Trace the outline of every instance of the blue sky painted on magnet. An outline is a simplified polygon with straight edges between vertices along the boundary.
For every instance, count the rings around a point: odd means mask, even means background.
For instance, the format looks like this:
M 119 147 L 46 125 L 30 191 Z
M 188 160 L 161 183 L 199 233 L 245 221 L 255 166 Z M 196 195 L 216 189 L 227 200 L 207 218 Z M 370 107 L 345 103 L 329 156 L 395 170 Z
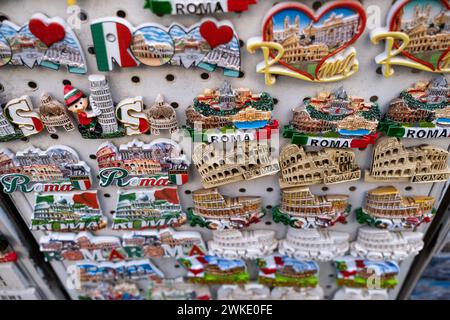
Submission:
M 173 46 L 173 42 L 172 39 L 168 33 L 164 30 L 155 26 L 147 26 L 149 27 L 144 27 L 137 30 L 134 34 L 142 34 L 144 37 L 147 43 L 164 43 L 170 45 L 168 46 Z
M 198 27 L 192 29 L 187 35 L 186 32 L 181 26 L 175 25 L 170 28 L 169 33 L 173 38 L 190 37 L 192 37 L 198 40 L 201 40 L 202 38 L 200 34 L 200 28 Z
M 289 16 L 290 20 L 290 24 L 294 23 L 296 16 L 300 16 L 300 29 L 302 30 L 309 25 L 311 19 L 304 13 L 295 9 L 289 9 L 281 11 L 272 18 L 275 32 L 284 29 L 284 21 L 286 16 Z M 338 15 L 342 14 L 346 17 L 351 16 L 358 13 L 353 10 L 346 8 L 337 8 L 325 14 L 315 25 L 320 25 L 334 13 Z
M 411 20 L 413 17 L 414 13 L 414 9 L 418 4 L 421 8 L 425 8 L 428 4 L 432 4 L 432 9 L 431 13 L 432 17 L 437 16 L 444 8 L 440 1 L 438 0 L 413 0 L 405 6 L 404 9 L 403 19 L 407 20 Z
M 317 264 L 311 261 L 303 261 L 297 260 L 293 258 L 287 257 L 283 257 L 284 266 L 292 266 L 296 272 L 300 272 L 318 270 L 318 268 Z

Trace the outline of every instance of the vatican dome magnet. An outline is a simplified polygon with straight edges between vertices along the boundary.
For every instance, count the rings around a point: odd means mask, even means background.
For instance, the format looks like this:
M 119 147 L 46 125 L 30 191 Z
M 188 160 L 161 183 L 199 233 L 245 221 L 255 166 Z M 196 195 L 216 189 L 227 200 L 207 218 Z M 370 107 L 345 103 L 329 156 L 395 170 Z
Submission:
M 283 75 L 311 82 L 330 82 L 339 81 L 354 75 L 359 69 L 356 51 L 352 46 L 364 32 L 366 24 L 366 16 L 364 7 L 358 1 L 332 1 L 324 4 L 316 13 L 304 4 L 292 2 L 285 2 L 274 5 L 263 21 L 262 37 L 252 38 L 247 42 L 247 50 L 251 53 L 255 53 L 256 49 L 262 49 L 264 57 L 264 61 L 258 64 L 256 68 L 257 72 L 265 75 L 266 86 L 275 84 L 277 75 Z
M 154 104 L 147 110 L 145 112 L 149 125 L 150 133 L 155 136 L 160 135 L 161 131 L 167 131 L 172 134 L 178 130 L 178 125 L 176 113 L 174 108 L 164 100 L 164 98 L 161 94 L 157 96 Z
M 144 8 L 148 9 L 158 16 L 167 15 L 186 15 L 190 14 L 201 15 L 205 15 L 220 14 L 230 12 L 235 12 L 240 13 L 249 10 L 250 6 L 257 4 L 257 0 L 180 0 L 145 0 L 145 4 Z
M 354 96 L 349 96 L 342 86 L 331 93 L 327 92 L 321 92 L 315 97 L 304 99 L 303 104 L 293 110 L 293 117 L 289 125 L 285 127 L 283 134 L 285 138 L 291 139 L 293 144 L 331 148 L 365 148 L 369 145 L 374 143 L 378 136 L 377 132 L 378 122 L 381 116 L 377 103 L 371 102 L 367 102 L 362 98 Z
M 89 166 L 83 161 L 81 161 L 76 151 L 69 147 L 61 145 L 54 145 L 46 150 L 42 150 L 38 148 L 31 146 L 14 154 L 10 149 L 0 149 L 0 183 L 3 187 L 4 193 L 11 193 L 17 191 L 25 193 L 36 192 L 69 192 L 79 190 L 87 190 L 91 188 L 92 182 Z
M 183 278 L 178 278 L 176 279 L 164 279 L 161 281 L 151 281 L 151 282 L 147 291 L 147 300 L 177 300 L 200 301 L 205 301 L 212 300 L 212 295 L 210 290 L 208 286 L 204 285 L 194 284 L 187 282 L 185 282 Z
M 203 228 L 207 228 L 213 230 L 217 230 L 240 229 L 248 227 L 252 224 L 260 222 L 265 213 L 262 207 L 262 199 L 259 197 L 246 197 L 232 198 L 221 195 L 216 187 L 211 189 L 204 189 L 198 190 L 193 193 L 193 199 L 194 207 L 187 210 L 188 218 L 191 227 L 199 226 Z
M 359 223 L 382 229 L 393 230 L 414 230 L 421 224 L 430 222 L 437 211 L 434 209 L 435 199 L 429 196 L 402 196 L 398 190 L 392 186 L 387 187 L 379 187 L 368 192 L 365 201 L 364 207 L 356 210 L 356 216 Z
M 450 92 L 447 79 L 443 76 L 438 76 L 429 81 L 422 81 L 418 82 L 412 87 L 401 92 L 400 96 L 392 101 L 386 114 L 380 124 L 380 131 L 391 137 L 415 139 L 423 139 L 446 138 L 450 138 L 450 106 L 449 101 Z
M 382 41 L 386 41 L 385 51 L 376 57 L 376 63 L 382 65 L 383 73 L 385 77 L 391 77 L 395 72 L 393 66 L 403 66 L 429 72 L 446 73 L 450 72 L 449 35 L 449 15 L 450 3 L 446 0 L 397 0 L 388 14 L 386 27 L 373 30 L 371 34 L 371 40 L 375 45 Z
M 15 262 L 17 259 L 17 255 L 6 238 L 3 234 L 0 234 L 0 263 L 2 263 Z

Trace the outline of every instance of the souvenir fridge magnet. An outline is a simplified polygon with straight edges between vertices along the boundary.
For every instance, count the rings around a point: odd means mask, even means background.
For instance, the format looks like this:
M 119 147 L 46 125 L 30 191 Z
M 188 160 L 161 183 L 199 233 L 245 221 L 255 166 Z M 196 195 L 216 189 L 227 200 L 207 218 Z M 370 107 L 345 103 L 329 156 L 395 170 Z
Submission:
M 79 42 L 74 32 L 62 18 L 57 17 L 53 18 L 49 18 L 40 13 L 36 13 L 31 18 L 28 23 L 20 27 L 7 20 L 2 22 L 0 26 L 0 49 L 3 59 L 0 60 L 0 67 L 6 65 L 21 65 L 33 68 L 36 66 L 40 66 L 55 70 L 59 70 L 61 65 L 66 66 L 70 73 L 83 74 L 87 73 L 87 67 L 83 51 Z
M 78 190 L 89 190 L 92 184 L 89 166 L 83 161 L 81 161 L 76 151 L 69 147 L 61 145 L 54 145 L 46 150 L 42 150 L 31 146 L 24 150 L 14 153 L 8 149 L 0 149 L 0 182 L 5 193 L 11 193 L 17 191 L 26 193 L 35 192 L 68 192 Z
M 149 286 L 147 293 L 147 300 L 187 300 L 191 301 L 194 300 L 203 301 L 212 300 L 212 295 L 208 286 L 204 285 L 194 284 L 184 281 L 182 277 L 177 279 L 164 279 L 161 281 L 152 281 Z
M 15 251 L 12 248 L 10 244 L 4 235 L 0 234 L 0 263 L 2 263 L 15 262 L 17 259 L 17 255 Z
M 195 256 L 183 258 L 179 260 L 187 271 L 187 278 L 191 283 L 206 284 L 246 284 L 249 280 L 249 275 L 246 264 L 243 260 L 230 260 L 206 255 L 208 256 Z
M 398 65 L 430 72 L 445 73 L 450 72 L 449 35 L 449 23 L 448 18 L 450 6 L 448 0 L 397 0 L 390 10 L 387 19 L 387 27 L 373 30 L 371 34 L 371 39 L 374 44 L 386 40 L 385 51 L 376 57 L 376 63 L 381 64 L 383 69 L 383 73 L 385 77 L 391 77 L 395 72 L 393 66 Z
M 325 92 L 321 92 L 315 97 L 304 99 L 303 104 L 299 107 L 293 110 L 293 117 L 289 125 L 284 128 L 283 136 L 292 140 L 292 143 L 300 145 L 316 146 L 332 148 L 365 148 L 370 144 L 374 144 L 377 137 L 376 131 L 380 117 L 380 112 L 377 103 L 367 102 L 362 98 L 353 96 L 348 96 L 344 88 L 340 87 L 331 93 Z
M 286 256 L 276 255 L 272 255 L 257 260 L 258 272 L 258 279 L 259 283 L 273 287 L 302 287 L 307 288 L 309 287 L 313 288 L 317 286 L 319 282 L 319 267 L 317 263 L 312 261 L 300 261 Z
M 152 23 L 148 23 L 135 28 L 124 19 L 112 17 L 94 20 L 91 25 L 91 31 L 96 55 L 98 71 L 113 71 L 114 62 L 123 68 L 136 67 L 140 64 L 152 67 L 157 67 L 165 65 L 172 65 L 187 68 L 196 67 L 212 73 L 218 67 L 223 68 L 225 76 L 236 77 L 240 76 L 240 50 L 239 39 L 231 23 L 209 19 L 204 20 L 188 28 L 176 23 L 172 24 L 169 28 Z
M 257 4 L 257 0 L 183 0 L 145 0 L 145 4 L 144 8 L 148 9 L 158 16 L 170 14 L 171 15 L 186 15 L 190 14 L 201 15 L 206 15 L 219 14 L 229 12 L 236 12 L 240 13 L 248 10 L 251 5 Z
M 152 135 L 160 135 L 161 130 L 167 130 L 171 133 L 177 132 L 178 128 L 178 124 L 175 110 L 170 104 L 166 103 L 162 95 L 158 95 L 156 99 L 154 104 L 146 111 L 146 115 L 150 126 L 150 131 Z
M 342 232 L 325 230 L 318 230 L 314 229 L 310 230 L 296 230 L 292 228 L 289 228 L 285 239 L 279 241 L 279 246 L 278 250 L 280 254 L 292 257 L 299 260 L 330 261 L 337 257 L 345 255 L 349 249 L 349 242 L 350 234 Z
M 180 146 L 174 141 L 167 139 L 156 139 L 149 144 L 136 140 L 121 145 L 117 148 L 112 142 L 106 142 L 99 146 L 96 155 L 99 168 L 100 187 L 108 187 L 114 185 L 123 188 L 128 187 L 139 188 L 158 187 L 163 187 L 171 185 L 182 185 L 188 182 L 188 173 L 189 163 Z
M 126 191 L 119 191 L 118 198 L 117 207 L 113 217 L 113 221 L 112 230 L 134 230 L 157 229 L 172 227 L 179 227 L 185 223 L 187 219 L 185 214 L 182 210 L 177 191 L 177 187 L 162 187 L 149 189 Z
M 370 170 L 365 170 L 365 182 L 404 182 L 421 183 L 444 182 L 450 178 L 450 170 L 448 166 L 449 152 L 444 149 L 430 145 L 423 145 L 406 148 L 398 138 L 393 138 L 385 137 L 378 140 L 375 147 L 372 159 L 372 165 Z
M 358 230 L 358 235 L 356 241 L 352 242 L 350 252 L 352 256 L 357 257 L 366 258 L 370 260 L 388 260 L 401 261 L 418 254 L 422 249 L 424 244 L 422 240 L 423 234 L 419 232 L 405 231 L 398 231 L 394 232 L 386 230 L 381 230 L 368 227 L 363 227 Z
M 39 109 L 39 113 L 41 120 L 46 128 L 48 132 L 52 134 L 57 132 L 56 128 L 62 127 L 67 131 L 71 131 L 75 129 L 73 122 L 69 116 L 65 106 L 62 103 L 55 99 L 48 93 L 44 93 L 41 98 Z
M 119 281 L 108 281 L 97 283 L 90 284 L 92 283 L 83 284 L 82 288 L 78 291 L 78 296 L 79 300 L 96 300 L 119 301 L 124 300 L 128 301 L 133 300 L 144 300 L 141 291 L 136 283 L 129 281 L 125 281 L 121 280 Z
M 233 198 L 222 196 L 216 187 L 211 189 L 204 189 L 198 190 L 193 193 L 193 199 L 194 207 L 187 210 L 189 222 L 192 227 L 198 226 L 214 230 L 241 229 L 249 226 L 252 224 L 260 222 L 265 213 L 262 207 L 262 199 L 259 197 L 249 197 Z
M 278 120 L 272 120 L 272 113 L 274 106 L 273 98 L 266 92 L 255 94 L 249 89 L 245 88 L 232 88 L 231 83 L 226 80 L 219 89 L 206 89 L 203 94 L 194 99 L 194 103 L 186 110 L 187 128 L 191 135 L 195 141 L 202 141 L 206 143 L 216 143 L 255 140 L 262 138 L 270 139 L 272 130 L 278 129 Z M 200 140 L 195 136 L 201 135 Z
M 271 291 L 268 287 L 258 284 L 249 283 L 251 284 L 241 285 L 223 285 L 218 289 L 217 294 L 217 300 L 249 300 L 271 300 Z
M 395 230 L 413 230 L 423 223 L 427 223 L 431 221 L 436 212 L 434 208 L 435 200 L 433 197 L 425 196 L 401 196 L 399 191 L 392 185 L 387 187 L 379 187 L 368 192 L 365 201 L 364 207 L 356 210 L 356 216 L 359 223 L 382 229 Z
M 386 301 L 384 300 L 389 300 L 388 290 L 384 289 L 376 289 L 370 290 L 372 289 L 354 288 L 349 288 L 345 287 L 338 290 L 334 295 L 333 300 L 381 300 Z
M 247 48 L 250 53 L 254 53 L 258 49 L 262 50 L 265 60 L 257 65 L 257 73 L 265 74 L 265 81 L 267 85 L 275 84 L 277 75 L 283 75 L 311 82 L 327 82 L 338 81 L 350 77 L 358 71 L 359 65 L 356 55 L 356 51 L 352 46 L 365 30 L 366 18 L 364 7 L 358 1 L 335 1 L 324 4 L 319 11 L 314 12 L 304 4 L 291 2 L 281 3 L 273 6 L 263 21 L 262 37 L 252 38 L 247 42 Z
M 349 197 L 346 195 L 330 195 L 320 196 L 312 194 L 308 187 L 295 187 L 282 190 L 282 194 L 281 205 L 274 208 L 273 213 L 273 220 L 277 223 L 282 223 L 296 229 L 326 228 L 334 226 L 337 222 L 346 223 L 346 217 L 350 214 L 351 206 L 348 201 Z
M 324 294 L 323 289 L 319 286 L 313 288 L 307 287 L 309 288 L 293 287 L 274 287 L 271 293 L 272 300 L 324 300 Z
M 281 189 L 319 184 L 334 184 L 352 181 L 359 180 L 361 176 L 361 171 L 356 162 L 356 156 L 353 151 L 346 149 L 330 149 L 328 148 L 309 152 L 300 146 L 292 144 L 282 147 L 280 154 L 280 162 L 281 172 L 280 185 Z
M 103 216 L 98 202 L 96 190 L 89 192 L 60 193 L 48 194 L 37 194 L 33 211 L 31 229 L 41 231 L 69 232 L 88 231 L 96 231 L 105 228 L 107 223 Z
M 41 120 L 39 114 L 33 110 L 33 105 L 29 96 L 22 96 L 22 97 L 10 100 L 5 106 L 0 106 L 0 142 L 7 142 L 19 139 L 26 138 L 39 133 L 44 130 L 44 125 Z
M 417 139 L 450 138 L 450 107 L 449 100 L 450 92 L 447 79 L 443 76 L 439 76 L 429 81 L 421 81 L 415 84 L 414 87 L 402 91 L 399 98 L 395 99 L 390 103 L 388 111 L 380 123 L 380 131 L 391 137 Z

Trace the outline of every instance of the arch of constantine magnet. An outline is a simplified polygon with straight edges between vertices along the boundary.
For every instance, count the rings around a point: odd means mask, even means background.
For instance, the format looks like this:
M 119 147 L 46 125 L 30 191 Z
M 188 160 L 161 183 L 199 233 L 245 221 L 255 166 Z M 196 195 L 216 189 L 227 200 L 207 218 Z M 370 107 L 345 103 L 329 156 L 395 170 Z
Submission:
M 423 223 L 427 223 L 431 221 L 436 212 L 434 208 L 435 200 L 433 197 L 425 196 L 411 196 L 405 197 L 401 196 L 399 191 L 395 187 L 390 186 L 386 187 L 379 187 L 368 192 L 365 201 L 364 207 L 356 210 L 356 216 L 359 223 L 382 229 L 395 230 L 413 230 Z
M 278 245 L 278 242 L 275 231 L 271 230 L 246 230 L 242 231 L 238 230 L 227 230 L 225 231 L 219 231 L 213 232 L 213 240 L 208 242 L 208 253 L 211 255 L 222 257 L 229 259 L 235 259 L 239 258 L 248 259 L 254 259 L 263 257 L 272 254 L 276 249 Z
M 318 196 L 313 194 L 308 187 L 295 187 L 282 190 L 282 196 L 281 205 L 274 208 L 273 212 L 273 220 L 277 223 L 282 223 L 291 227 L 299 229 L 324 228 L 334 226 L 337 222 L 346 223 L 346 217 L 351 213 L 351 206 L 348 201 L 349 197 L 346 195 L 334 195 Z
M 313 288 L 319 285 L 319 267 L 317 263 L 312 261 L 301 261 L 285 256 L 273 255 L 261 259 L 257 259 L 258 273 L 258 279 L 259 283 L 272 287 L 294 287 Z
M 208 286 L 204 285 L 194 284 L 186 282 L 181 278 L 176 279 L 164 279 L 161 281 L 152 281 L 149 286 L 147 293 L 147 300 L 187 300 L 191 301 L 194 300 L 203 301 L 212 300 L 212 295 Z
M 249 280 L 249 275 L 245 261 L 240 259 L 234 260 L 225 259 L 212 256 L 193 256 L 190 257 L 179 259 L 180 262 L 187 271 L 187 278 L 191 283 L 208 284 L 246 284 Z
M 223 285 L 218 289 L 217 294 L 218 300 L 271 300 L 271 291 L 268 287 L 258 284 L 251 283 L 242 286 L 236 285 Z
M 356 56 L 356 51 L 352 46 L 364 32 L 366 24 L 366 16 L 364 7 L 356 1 L 333 1 L 323 5 L 318 11 L 314 12 L 304 4 L 292 2 L 280 3 L 273 6 L 264 19 L 263 23 L 262 36 L 250 39 L 247 43 L 247 48 L 250 53 L 254 53 L 258 49 L 263 50 L 264 60 L 256 66 L 257 73 L 265 74 L 265 81 L 267 85 L 273 85 L 276 81 L 276 75 L 283 75 L 311 82 L 329 82 L 342 80 L 355 74 L 360 67 Z
M 136 140 L 121 145 L 117 148 L 112 142 L 106 142 L 99 147 L 96 154 L 97 160 L 99 167 L 100 186 L 105 187 L 116 185 L 119 187 L 137 187 L 146 188 L 167 186 L 171 184 L 176 185 L 182 185 L 188 182 L 188 173 L 189 163 L 180 146 L 174 141 L 167 139 L 156 139 L 149 144 Z
M 388 260 L 401 261 L 418 254 L 422 249 L 424 244 L 422 240 L 423 234 L 419 232 L 405 231 L 398 231 L 394 232 L 386 230 L 382 230 L 366 227 L 358 229 L 358 235 L 356 241 L 352 242 L 350 251 L 351 255 L 355 257 L 366 258 L 370 260 Z
M 381 116 L 377 103 L 367 102 L 361 97 L 348 96 L 343 86 L 331 93 L 327 92 L 320 92 L 316 97 L 306 98 L 301 106 L 293 109 L 293 117 L 289 125 L 284 128 L 283 136 L 292 140 L 293 144 L 322 147 L 341 148 L 365 148 L 370 144 L 374 144 L 377 137 L 376 131 L 378 126 L 378 122 Z
M 235 144 L 229 149 L 225 149 L 221 146 L 202 144 L 197 146 L 194 150 L 192 158 L 195 165 L 202 179 L 202 184 L 204 188 L 212 188 L 236 182 L 256 179 L 260 177 L 272 175 L 276 174 L 280 169 L 278 161 L 274 154 L 272 154 L 269 144 L 255 141 L 248 141 L 244 142 L 239 142 Z
M 442 73 L 446 73 L 450 71 L 449 37 L 449 23 L 448 18 L 450 7 L 450 3 L 446 0 L 398 0 L 392 7 L 387 18 L 387 26 L 373 30 L 371 34 L 371 39 L 374 44 L 386 40 L 385 51 L 376 57 L 376 63 L 381 64 L 383 69 L 383 73 L 385 77 L 390 77 L 395 73 L 393 66 L 398 65 L 430 72 Z
M 186 222 L 186 215 L 182 210 L 177 191 L 177 187 L 159 187 L 159 188 L 125 191 L 119 191 L 117 205 L 113 218 L 112 230 L 133 230 L 160 229 L 170 227 L 179 227 Z
M 421 183 L 444 182 L 450 178 L 450 170 L 448 166 L 449 152 L 444 149 L 430 145 L 423 145 L 405 148 L 399 138 L 391 138 L 385 137 L 377 141 L 374 151 L 371 169 L 365 171 L 365 182 L 404 182 Z
M 63 232 L 96 231 L 106 227 L 107 223 L 102 214 L 97 197 L 97 191 L 84 192 L 63 193 L 43 194 L 37 194 L 33 211 L 31 230 Z
M 148 9 L 158 16 L 170 14 L 171 15 L 186 15 L 190 14 L 201 15 L 208 15 L 225 13 L 230 12 L 235 12 L 240 13 L 249 10 L 250 6 L 257 4 L 257 0 L 193 0 L 146 0 L 144 8 Z
M 0 149 L 0 182 L 5 193 L 11 193 L 17 191 L 26 193 L 35 192 L 69 192 L 79 190 L 89 190 L 92 184 L 89 166 L 83 161 L 81 161 L 76 151 L 69 147 L 61 145 L 56 145 L 44 150 L 31 146 L 24 150 L 14 154 L 10 149 Z
M 340 286 L 352 288 L 364 288 L 368 289 L 372 288 L 387 289 L 392 289 L 396 287 L 398 283 L 398 275 L 400 271 L 399 265 L 393 261 L 371 261 L 366 259 L 356 258 L 349 256 L 335 259 L 335 264 L 337 272 L 337 284 Z
M 0 234 L 0 263 L 2 263 L 15 262 L 17 259 L 17 255 L 4 235 Z
M 259 197 L 245 197 L 233 198 L 222 196 L 216 188 L 204 189 L 198 190 L 193 193 L 193 198 L 194 208 L 188 209 L 188 216 L 189 222 L 192 227 L 198 226 L 214 230 L 239 229 L 246 228 L 252 224 L 260 222 L 265 213 L 262 207 L 262 199 Z
M 292 187 L 296 187 L 320 184 L 334 184 L 358 180 L 361 178 L 361 171 L 356 162 L 356 156 L 354 152 L 348 149 L 322 149 L 319 151 L 306 151 L 303 147 L 292 144 L 282 147 L 280 154 L 280 162 L 281 172 L 280 185 L 282 189 Z
M 447 79 L 443 76 L 439 76 L 429 81 L 421 81 L 417 83 L 412 87 L 401 92 L 400 96 L 391 102 L 387 113 L 380 123 L 380 131 L 391 137 L 417 139 L 450 138 L 450 109 L 449 100 L 450 92 Z
M 273 300 L 323 300 L 324 296 L 323 289 L 319 286 L 313 288 L 307 287 L 309 288 L 295 287 L 276 287 L 272 289 L 271 295 Z
M 203 94 L 195 98 L 193 105 L 186 110 L 187 124 L 187 129 L 196 141 L 200 140 L 206 143 L 256 140 L 260 138 L 270 139 L 272 131 L 278 129 L 278 121 L 272 119 L 272 113 L 274 106 L 273 98 L 266 92 L 255 94 L 248 88 L 232 88 L 231 83 L 226 80 L 219 89 L 206 89 Z M 201 140 L 196 137 L 201 134 Z
M 297 230 L 289 228 L 285 239 L 279 241 L 279 246 L 278 250 L 280 254 L 300 260 L 330 261 L 337 257 L 345 255 L 349 249 L 349 242 L 350 234 L 342 232 L 325 230 L 319 230 L 315 229 L 309 230 Z

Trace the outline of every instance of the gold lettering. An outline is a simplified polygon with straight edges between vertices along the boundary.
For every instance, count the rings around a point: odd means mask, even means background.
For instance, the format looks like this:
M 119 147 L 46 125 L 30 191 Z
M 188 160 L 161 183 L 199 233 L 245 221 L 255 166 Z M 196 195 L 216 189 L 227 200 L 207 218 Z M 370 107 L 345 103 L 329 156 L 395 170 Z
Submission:
M 357 64 L 355 62 L 356 57 L 356 53 L 353 52 L 343 59 L 338 59 L 334 61 L 330 62 L 325 62 L 320 68 L 318 72 L 318 79 L 326 79 L 334 77 L 338 75 L 342 75 L 344 77 L 348 76 L 351 71 L 354 71 L 354 68 L 357 68 Z

